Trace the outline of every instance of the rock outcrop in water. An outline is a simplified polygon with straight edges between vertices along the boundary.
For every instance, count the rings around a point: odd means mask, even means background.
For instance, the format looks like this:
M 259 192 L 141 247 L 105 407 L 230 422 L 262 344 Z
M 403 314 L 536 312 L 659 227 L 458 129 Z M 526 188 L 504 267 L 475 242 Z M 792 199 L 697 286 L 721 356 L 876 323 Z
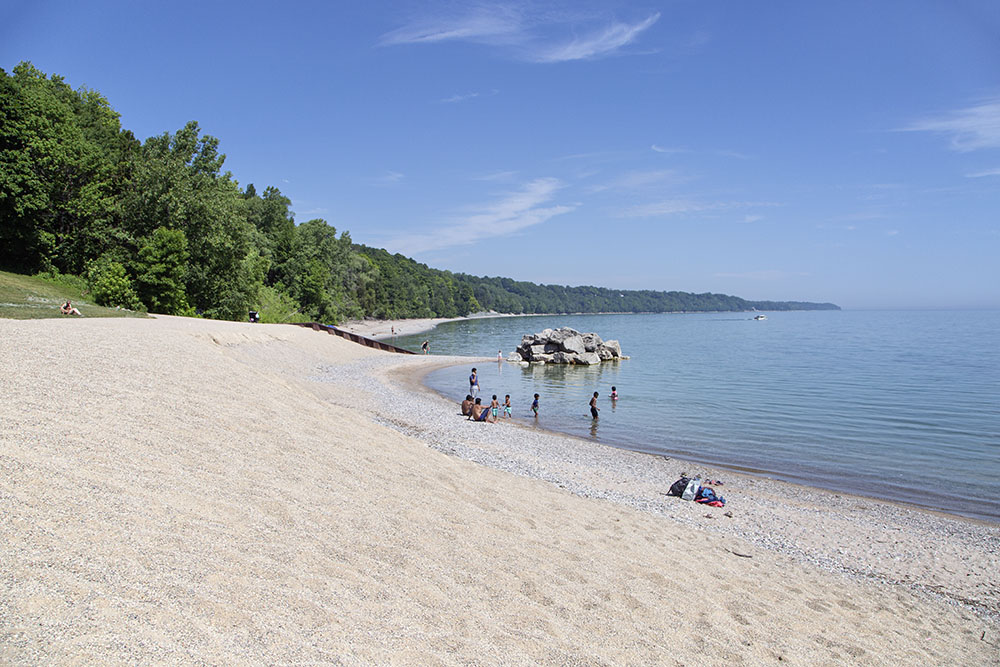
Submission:
M 546 329 L 539 333 L 523 335 L 520 346 L 507 360 L 517 362 L 593 365 L 606 361 L 615 361 L 629 358 L 622 355 L 619 343 L 615 340 L 604 341 L 595 333 L 581 333 L 569 327 L 561 327 L 557 329 Z

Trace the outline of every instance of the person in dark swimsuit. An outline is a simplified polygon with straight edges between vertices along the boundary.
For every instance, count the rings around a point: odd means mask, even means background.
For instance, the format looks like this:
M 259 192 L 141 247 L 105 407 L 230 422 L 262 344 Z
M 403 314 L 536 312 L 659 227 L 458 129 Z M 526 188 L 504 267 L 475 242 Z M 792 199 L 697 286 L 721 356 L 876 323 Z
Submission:
M 597 406 L 597 400 L 599 393 L 595 391 L 590 401 L 590 406 L 591 414 L 594 419 L 599 419 L 599 409 Z

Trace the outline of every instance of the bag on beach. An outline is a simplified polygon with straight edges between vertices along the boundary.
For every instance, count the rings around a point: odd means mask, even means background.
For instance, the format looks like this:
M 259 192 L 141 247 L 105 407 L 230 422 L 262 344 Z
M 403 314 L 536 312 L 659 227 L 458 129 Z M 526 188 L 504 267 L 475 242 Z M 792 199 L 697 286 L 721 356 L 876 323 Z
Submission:
M 682 499 L 687 500 L 694 500 L 701 486 L 699 481 L 692 479 L 688 483 L 682 495 Z
M 682 477 L 674 482 L 670 488 L 667 495 L 676 496 L 681 497 L 690 480 L 688 477 Z

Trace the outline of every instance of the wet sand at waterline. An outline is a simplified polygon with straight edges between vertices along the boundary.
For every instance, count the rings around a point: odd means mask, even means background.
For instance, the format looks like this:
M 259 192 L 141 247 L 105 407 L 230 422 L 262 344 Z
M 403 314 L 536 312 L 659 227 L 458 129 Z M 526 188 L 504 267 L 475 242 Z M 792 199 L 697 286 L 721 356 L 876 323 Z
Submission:
M 605 664 L 743 663 L 992 664 L 1000 651 L 997 592 L 999 527 L 690 465 L 687 471 L 726 479 L 727 508 L 715 510 L 661 495 L 685 463 L 622 451 L 517 425 L 469 423 L 442 399 L 419 388 L 415 377 L 447 359 L 391 355 L 298 327 L 159 318 L 146 320 L 0 320 L 0 662 L 12 664 L 178 662 L 508 663 Z

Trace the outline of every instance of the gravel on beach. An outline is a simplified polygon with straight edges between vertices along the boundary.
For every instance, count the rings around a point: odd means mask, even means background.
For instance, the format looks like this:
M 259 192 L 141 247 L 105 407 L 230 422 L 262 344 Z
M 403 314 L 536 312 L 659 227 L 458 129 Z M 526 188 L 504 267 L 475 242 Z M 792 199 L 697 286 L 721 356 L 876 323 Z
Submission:
M 998 526 L 613 448 L 519 424 L 469 423 L 456 405 L 421 387 L 420 375 L 442 363 L 470 363 L 470 359 L 393 355 L 300 327 L 163 318 L 0 321 L 0 664 L 694 664 L 992 664 L 1000 654 Z M 724 481 L 725 508 L 710 508 L 663 495 L 681 472 Z
M 723 536 L 736 536 L 758 547 L 785 554 L 818 567 L 887 584 L 897 584 L 968 607 L 993 620 L 1000 619 L 1000 525 L 941 514 L 861 496 L 832 492 L 670 458 L 620 449 L 501 418 L 496 424 L 470 422 L 460 415 L 459 406 L 424 387 L 420 378 L 432 369 L 445 365 L 474 365 L 496 360 L 439 356 L 427 361 L 392 355 L 380 355 L 348 364 L 323 367 L 313 379 L 349 387 L 364 386 L 373 399 L 367 404 L 377 422 L 418 439 L 438 451 L 499 470 L 548 482 L 577 495 L 618 503 Z M 714 508 L 665 495 L 672 483 L 682 475 L 725 482 L 715 490 L 727 498 L 726 508 Z

